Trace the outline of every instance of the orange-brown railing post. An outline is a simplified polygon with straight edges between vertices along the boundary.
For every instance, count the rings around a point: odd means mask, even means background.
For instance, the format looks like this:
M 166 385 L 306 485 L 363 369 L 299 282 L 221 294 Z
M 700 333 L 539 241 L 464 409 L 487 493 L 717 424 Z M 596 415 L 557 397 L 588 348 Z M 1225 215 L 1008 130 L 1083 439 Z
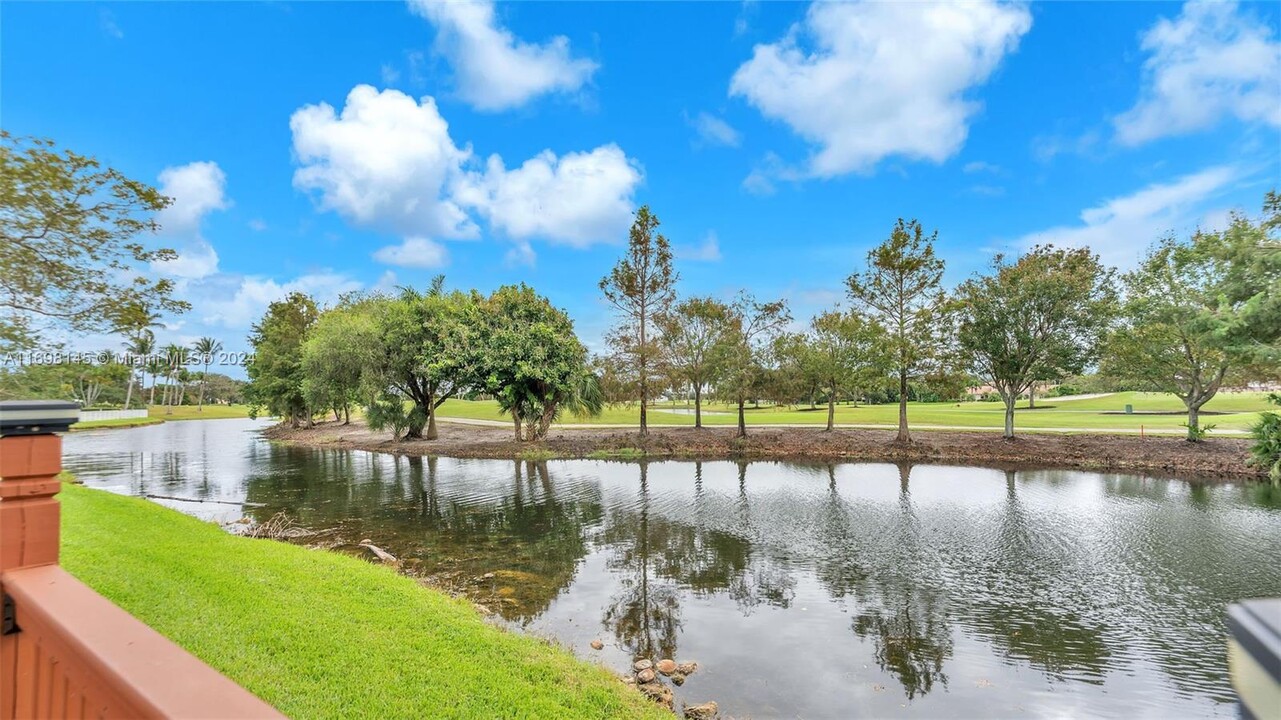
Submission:
M 61 438 L 55 432 L 66 431 L 78 418 L 79 404 L 61 401 L 5 402 L 0 410 L 0 597 L 3 601 L 3 626 L 0 630 L 0 676 L 0 715 L 9 716 L 16 710 L 11 701 L 18 693 L 18 684 L 26 680 L 18 666 L 19 642 L 14 605 L 2 579 L 6 572 L 28 567 L 57 564 L 60 544 L 60 507 L 55 497 L 60 490 Z

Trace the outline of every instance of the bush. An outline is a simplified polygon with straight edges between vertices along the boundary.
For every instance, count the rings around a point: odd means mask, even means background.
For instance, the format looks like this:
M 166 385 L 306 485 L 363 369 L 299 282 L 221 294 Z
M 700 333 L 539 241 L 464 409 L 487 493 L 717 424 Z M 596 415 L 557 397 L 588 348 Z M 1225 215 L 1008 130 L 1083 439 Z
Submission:
M 1274 484 L 1281 485 L 1281 414 L 1274 412 L 1264 412 L 1257 423 L 1252 426 L 1251 432 L 1255 442 L 1250 449 L 1251 457 L 1250 463 L 1265 470 Z M 1269 398 L 1273 403 L 1281 404 L 1281 396 L 1274 393 Z

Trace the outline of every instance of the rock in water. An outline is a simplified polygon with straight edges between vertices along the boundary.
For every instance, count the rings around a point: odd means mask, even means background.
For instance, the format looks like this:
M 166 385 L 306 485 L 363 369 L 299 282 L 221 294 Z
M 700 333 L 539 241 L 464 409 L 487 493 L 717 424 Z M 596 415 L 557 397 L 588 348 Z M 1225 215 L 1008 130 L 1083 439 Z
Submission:
M 639 685 L 637 686 L 647 697 L 669 708 L 673 706 L 673 693 L 667 686 L 659 682 L 652 682 Z
M 693 674 L 697 669 L 699 665 L 695 662 L 685 662 L 677 664 L 676 671 L 687 676 Z
M 672 683 L 677 686 L 681 686 L 685 682 L 686 676 L 679 672 L 674 672 L 670 677 Z
M 684 711 L 684 717 L 688 720 L 713 720 L 718 717 L 719 708 L 716 702 L 712 701 L 706 703 L 695 705 L 686 705 Z
M 591 641 L 590 645 L 592 649 L 596 650 L 600 650 L 603 648 L 603 644 L 599 639 Z
M 662 673 L 664 675 L 670 675 L 677 670 L 677 665 L 672 659 L 662 659 L 655 666 L 658 672 Z
M 398 561 L 394 556 L 382 549 L 371 544 L 361 544 L 364 553 L 364 557 L 369 560 L 389 564 L 393 564 Z
M 656 678 L 653 669 L 647 668 L 637 672 L 637 681 L 643 684 L 653 682 Z
M 634 670 L 638 672 L 648 669 L 652 668 L 653 664 L 651 660 L 647 659 L 637 660 L 634 664 Z

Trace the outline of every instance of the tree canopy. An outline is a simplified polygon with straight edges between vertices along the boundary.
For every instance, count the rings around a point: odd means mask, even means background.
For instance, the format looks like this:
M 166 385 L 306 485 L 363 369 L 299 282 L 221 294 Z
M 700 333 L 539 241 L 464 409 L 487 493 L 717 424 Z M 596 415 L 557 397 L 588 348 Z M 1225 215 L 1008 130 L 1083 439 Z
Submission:
M 1117 298 L 1112 272 L 1104 268 L 1096 255 L 1085 249 L 1066 250 L 1040 245 L 1011 264 L 998 255 L 990 274 L 977 276 L 963 283 L 956 292 L 959 345 L 976 373 L 996 388 L 1006 406 L 1004 437 L 1013 439 L 1015 403 L 1021 395 L 1030 391 L 1038 380 L 1080 372 L 1096 358 L 1101 339 L 1108 329 Z
M 132 322 L 140 308 L 170 312 L 186 312 L 190 304 L 173 298 L 174 281 L 150 276 L 149 264 L 175 258 L 173 249 L 148 248 L 144 237 L 158 229 L 153 215 L 169 205 L 170 200 L 146 184 L 131 179 L 90 157 L 60 149 L 50 140 L 15 137 L 0 130 L 0 228 L 0 322 L 0 351 L 32 348 L 52 326 L 79 332 L 113 331 Z

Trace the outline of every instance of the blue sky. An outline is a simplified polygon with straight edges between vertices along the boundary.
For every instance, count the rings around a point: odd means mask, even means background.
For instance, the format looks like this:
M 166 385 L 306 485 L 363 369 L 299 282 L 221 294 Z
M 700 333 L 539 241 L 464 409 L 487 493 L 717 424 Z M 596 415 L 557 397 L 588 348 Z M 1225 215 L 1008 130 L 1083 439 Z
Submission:
M 327 302 L 345 290 L 424 284 L 443 271 L 450 285 L 484 289 L 525 280 L 571 313 L 584 340 L 595 348 L 610 320 L 596 286 L 617 257 L 634 207 L 649 203 L 677 251 L 682 293 L 727 296 L 744 287 L 763 297 L 786 297 L 801 320 L 843 298 L 842 281 L 902 215 L 937 230 L 951 283 L 983 268 L 995 252 L 1016 252 L 1037 242 L 1092 246 L 1112 263 L 1126 268 L 1159 235 L 1219 225 L 1232 208 L 1256 212 L 1264 192 L 1281 184 L 1281 45 L 1276 4 L 1075 3 L 930 5 L 921 3 L 459 3 L 5 3 L 0 9 L 0 121 L 13 134 L 46 136 L 161 188 L 176 199 L 155 242 L 179 249 L 181 261 L 155 270 L 176 276 L 193 312 L 171 321 L 161 340 L 185 341 L 211 333 L 236 350 L 267 303 L 296 288 Z

